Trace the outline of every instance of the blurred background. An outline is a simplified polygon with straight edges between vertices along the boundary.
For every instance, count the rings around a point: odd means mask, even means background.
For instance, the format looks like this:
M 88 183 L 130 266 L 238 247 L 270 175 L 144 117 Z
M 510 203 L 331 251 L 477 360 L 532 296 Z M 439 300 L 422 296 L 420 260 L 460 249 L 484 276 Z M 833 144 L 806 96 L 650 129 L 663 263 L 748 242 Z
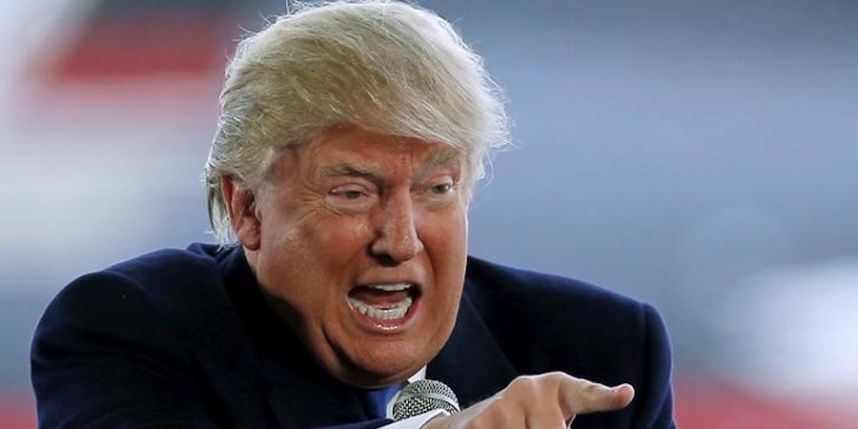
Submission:
M 858 114 L 858 2 L 851 0 L 580 0 L 558 1 L 424 0 L 420 3 L 454 22 L 481 55 L 508 97 L 516 149 L 497 155 L 491 179 L 478 196 L 472 210 L 471 249 L 474 254 L 511 265 L 582 278 L 649 301 L 663 313 L 674 344 L 677 417 L 683 428 L 858 428 Z M 284 1 L 216 0 L 1 0 L 0 19 L 0 195 L 5 208 L 0 213 L 0 428 L 18 429 L 35 426 L 28 360 L 29 342 L 41 312 L 60 287 L 79 275 L 159 247 L 183 247 L 193 241 L 209 241 L 201 172 L 215 125 L 223 67 L 242 31 L 260 29 L 268 18 L 285 10 Z

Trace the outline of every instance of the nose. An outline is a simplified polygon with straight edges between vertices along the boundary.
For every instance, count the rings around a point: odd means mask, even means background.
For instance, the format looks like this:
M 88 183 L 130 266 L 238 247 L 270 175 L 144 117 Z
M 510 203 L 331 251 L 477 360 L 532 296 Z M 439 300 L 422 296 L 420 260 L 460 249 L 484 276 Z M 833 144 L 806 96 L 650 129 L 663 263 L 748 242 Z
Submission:
M 423 250 L 423 244 L 418 235 L 417 228 L 417 218 L 411 198 L 410 192 L 404 192 L 399 195 L 391 195 L 379 209 L 376 216 L 376 225 L 377 235 L 371 246 L 371 251 L 374 256 L 387 264 L 395 265 L 411 259 Z

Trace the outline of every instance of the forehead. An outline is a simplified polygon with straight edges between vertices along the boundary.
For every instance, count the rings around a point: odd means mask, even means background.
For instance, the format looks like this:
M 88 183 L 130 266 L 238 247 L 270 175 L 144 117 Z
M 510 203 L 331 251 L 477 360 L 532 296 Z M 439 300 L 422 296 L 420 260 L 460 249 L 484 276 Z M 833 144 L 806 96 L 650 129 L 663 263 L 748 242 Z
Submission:
M 383 134 L 352 126 L 331 129 L 298 150 L 298 157 L 301 164 L 314 170 L 323 170 L 335 172 L 336 168 L 349 166 L 377 170 L 407 167 L 412 170 L 426 169 L 438 166 L 465 166 L 465 155 L 461 150 L 439 143 L 431 143 L 415 138 Z M 318 174 L 326 171 L 317 171 Z

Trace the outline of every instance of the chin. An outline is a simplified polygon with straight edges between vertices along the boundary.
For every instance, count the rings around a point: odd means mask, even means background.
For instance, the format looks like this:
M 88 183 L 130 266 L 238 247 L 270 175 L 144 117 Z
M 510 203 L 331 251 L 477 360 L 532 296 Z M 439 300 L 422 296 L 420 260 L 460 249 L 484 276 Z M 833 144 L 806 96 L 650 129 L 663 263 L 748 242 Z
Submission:
M 383 347 L 373 347 L 349 359 L 343 356 L 336 365 L 337 370 L 331 372 L 339 379 L 348 384 L 364 388 L 375 388 L 389 385 L 395 383 L 405 381 L 426 365 L 435 353 L 429 353 L 427 357 L 422 357 L 428 353 L 403 353 L 409 347 L 397 344 L 390 344 Z

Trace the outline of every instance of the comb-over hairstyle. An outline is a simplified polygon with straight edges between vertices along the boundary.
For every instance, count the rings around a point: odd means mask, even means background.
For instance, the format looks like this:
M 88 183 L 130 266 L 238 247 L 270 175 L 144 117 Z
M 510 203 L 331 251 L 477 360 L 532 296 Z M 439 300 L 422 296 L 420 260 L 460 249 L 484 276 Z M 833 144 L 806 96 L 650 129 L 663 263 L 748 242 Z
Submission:
M 310 5 L 303 4 L 239 43 L 236 54 L 227 67 L 225 84 L 220 97 L 221 114 L 205 170 L 210 221 L 217 238 L 225 245 L 233 239 L 228 213 L 220 190 L 224 176 L 231 175 L 253 186 L 258 185 L 281 149 L 308 142 L 332 126 L 352 124 L 380 133 L 410 137 L 448 145 L 461 151 L 466 160 L 469 180 L 476 181 L 484 175 L 484 161 L 490 149 L 508 144 L 508 123 L 500 92 L 485 70 L 482 59 L 471 50 L 449 23 L 430 11 L 399 2 L 387 1 L 340 1 Z

